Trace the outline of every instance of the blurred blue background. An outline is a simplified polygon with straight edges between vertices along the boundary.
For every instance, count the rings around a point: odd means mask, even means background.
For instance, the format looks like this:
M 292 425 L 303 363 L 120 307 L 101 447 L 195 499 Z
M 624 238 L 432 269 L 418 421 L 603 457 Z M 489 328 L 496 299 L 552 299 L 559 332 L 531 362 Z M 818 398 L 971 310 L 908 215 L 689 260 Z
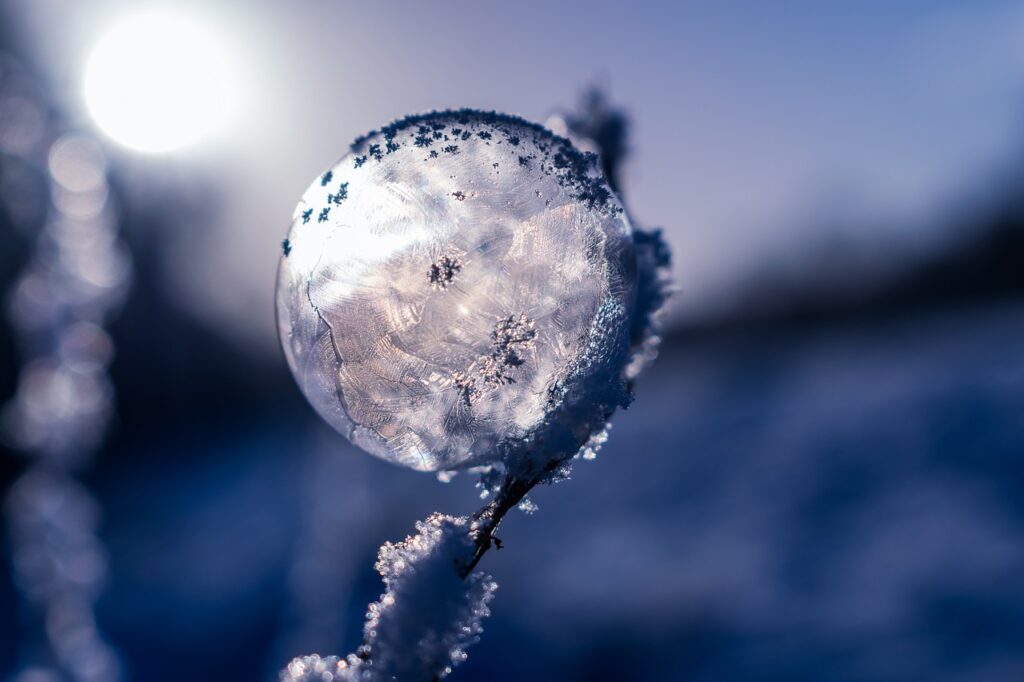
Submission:
M 107 569 L 95 606 L 97 628 L 116 650 L 126 680 L 274 680 L 281 665 L 300 653 L 346 653 L 359 644 L 364 608 L 382 592 L 372 561 L 381 542 L 400 539 L 431 511 L 468 514 L 480 504 L 470 476 L 447 483 L 374 460 L 319 423 L 293 384 L 277 346 L 271 297 L 281 238 L 302 189 L 360 134 L 407 112 L 459 106 L 504 110 L 536 120 L 573 112 L 586 88 L 597 84 L 628 117 L 630 134 L 620 179 L 624 199 L 638 224 L 661 227 L 672 246 L 677 287 L 660 357 L 595 461 L 578 463 L 571 480 L 536 492 L 537 514 L 512 513 L 499 534 L 507 547 L 482 562 L 501 584 L 481 641 L 452 680 L 1024 680 L 1024 6 L 1020 2 L 696 3 L 355 3 L 248 0 L 171 3 L 216 34 L 231 62 L 238 95 L 227 123 L 200 144 L 164 154 L 140 154 L 108 138 L 92 121 L 82 95 L 83 66 L 99 35 L 137 2 L 0 2 L 0 285 L 6 312 L 46 216 L 49 133 L 78 132 L 101 144 L 121 235 L 135 275 L 110 326 L 114 418 L 94 461 L 74 473 L 95 498 Z M 33 616 L 9 567 L 18 551 L 5 539 L 0 581 L 0 675 L 25 671 L 49 626 Z M 0 322 L 0 403 L 14 398 L 28 350 L 5 313 Z M 15 438 L 6 436 L 0 458 L 0 491 L 6 492 L 32 463 Z

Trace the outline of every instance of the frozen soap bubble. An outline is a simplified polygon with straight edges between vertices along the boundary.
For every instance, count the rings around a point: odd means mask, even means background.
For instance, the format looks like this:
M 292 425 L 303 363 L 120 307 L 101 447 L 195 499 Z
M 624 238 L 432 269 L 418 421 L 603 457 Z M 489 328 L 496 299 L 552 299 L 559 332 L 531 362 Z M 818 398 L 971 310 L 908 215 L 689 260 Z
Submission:
M 471 111 L 449 111 L 406 118 L 356 141 L 350 152 L 311 184 L 295 211 L 280 261 L 277 289 L 278 326 L 287 361 L 301 389 L 320 415 L 355 444 L 384 459 L 420 470 L 446 470 L 495 463 L 524 466 L 574 453 L 625 398 L 622 375 L 629 351 L 629 334 L 636 294 L 636 259 L 630 223 L 593 157 L 542 127 L 511 116 Z

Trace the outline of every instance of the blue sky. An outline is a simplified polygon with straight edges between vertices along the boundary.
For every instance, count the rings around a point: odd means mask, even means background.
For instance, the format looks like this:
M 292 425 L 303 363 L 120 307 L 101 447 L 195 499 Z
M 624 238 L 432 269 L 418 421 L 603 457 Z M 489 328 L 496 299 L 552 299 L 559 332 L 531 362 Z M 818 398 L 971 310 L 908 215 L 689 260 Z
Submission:
M 676 320 L 701 313 L 728 296 L 742 279 L 766 262 L 797 259 L 807 246 L 835 239 L 919 253 L 942 241 L 945 215 L 997 179 L 1000 170 L 1024 151 L 1024 5 L 1018 2 L 672 3 L 519 2 L 371 3 L 225 1 L 175 4 L 208 22 L 233 53 L 244 94 L 235 124 L 213 143 L 171 159 L 131 159 L 141 176 L 160 176 L 162 163 L 185 173 L 190 165 L 221 180 L 223 201 L 207 232 L 206 262 L 197 262 L 180 289 L 184 302 L 207 315 L 222 316 L 268 303 L 278 245 L 297 199 L 311 178 L 341 154 L 354 136 L 403 114 L 427 109 L 466 106 L 500 109 L 538 120 L 572 103 L 587 83 L 606 83 L 614 100 L 628 105 L 635 124 L 634 151 L 626 176 L 627 200 L 641 224 L 664 226 L 676 252 L 677 275 L 684 293 L 676 303 Z M 77 108 L 81 61 L 102 28 L 140 3 L 110 0 L 81 3 L 36 0 L 15 5 L 43 65 Z M 222 286 L 226 275 L 237 287 Z

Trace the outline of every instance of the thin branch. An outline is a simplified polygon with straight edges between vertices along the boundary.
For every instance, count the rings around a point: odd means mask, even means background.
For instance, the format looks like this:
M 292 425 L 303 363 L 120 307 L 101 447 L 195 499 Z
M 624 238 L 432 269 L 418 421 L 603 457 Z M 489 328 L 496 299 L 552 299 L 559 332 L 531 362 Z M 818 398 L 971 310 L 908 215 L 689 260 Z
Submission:
M 530 490 L 547 477 L 565 458 L 556 457 L 550 460 L 540 473 L 527 478 L 518 478 L 511 474 L 506 474 L 493 499 L 486 505 L 474 513 L 469 532 L 474 542 L 474 550 L 469 562 L 456 568 L 461 578 L 466 579 L 492 545 L 500 546 L 500 542 L 494 535 L 507 512 L 520 503 Z

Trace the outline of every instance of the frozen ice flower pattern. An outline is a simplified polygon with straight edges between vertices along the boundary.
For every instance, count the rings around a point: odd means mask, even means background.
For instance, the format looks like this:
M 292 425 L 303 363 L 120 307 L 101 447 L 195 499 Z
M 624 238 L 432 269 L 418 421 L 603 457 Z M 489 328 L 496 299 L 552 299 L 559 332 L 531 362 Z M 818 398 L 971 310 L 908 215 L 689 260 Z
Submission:
M 387 460 L 420 470 L 447 470 L 516 459 L 542 442 L 547 452 L 574 453 L 624 398 L 623 367 L 627 361 L 637 282 L 633 235 L 626 215 L 601 172 L 596 158 L 542 127 L 511 116 L 471 111 L 448 111 L 406 118 L 357 140 L 349 153 L 313 181 L 297 206 L 282 250 L 277 283 L 278 326 L 287 361 L 302 391 L 322 417 L 361 448 Z

